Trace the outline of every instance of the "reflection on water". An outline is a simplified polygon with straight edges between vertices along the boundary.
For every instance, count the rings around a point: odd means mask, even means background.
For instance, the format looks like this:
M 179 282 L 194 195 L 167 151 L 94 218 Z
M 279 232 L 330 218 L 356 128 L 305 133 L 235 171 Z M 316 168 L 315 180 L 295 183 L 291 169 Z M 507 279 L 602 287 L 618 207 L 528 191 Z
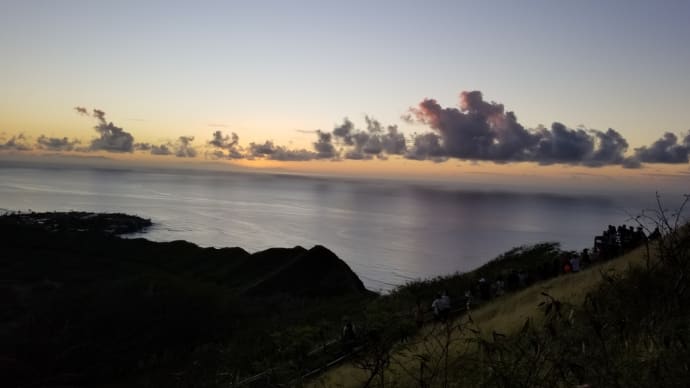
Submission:
M 472 269 L 514 246 L 545 241 L 560 241 L 568 249 L 581 249 L 592 244 L 593 236 L 609 224 L 620 224 L 644 206 L 644 202 L 634 199 L 608 198 L 601 196 L 584 196 L 455 190 L 394 183 L 355 182 L 287 176 L 214 173 L 183 173 L 85 169 L 81 170 L 18 168 L 0 168 L 0 208 L 37 211 L 70 210 L 124 212 L 152 218 L 155 224 L 143 237 L 159 241 L 183 239 L 205 246 L 239 246 L 253 252 L 271 247 L 320 244 L 329 248 L 350 265 L 371 289 L 387 289 L 410 280 Z

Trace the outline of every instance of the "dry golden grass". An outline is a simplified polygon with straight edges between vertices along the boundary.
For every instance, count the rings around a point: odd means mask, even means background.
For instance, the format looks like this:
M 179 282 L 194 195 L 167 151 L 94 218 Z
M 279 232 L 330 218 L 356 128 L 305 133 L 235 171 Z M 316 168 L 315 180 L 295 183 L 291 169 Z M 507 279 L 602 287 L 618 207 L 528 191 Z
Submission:
M 578 273 L 562 276 L 534 284 L 530 287 L 494 300 L 471 312 L 473 322 L 472 327 L 480 329 L 482 335 L 487 336 L 494 332 L 510 334 L 519 330 L 528 318 L 538 321 L 544 316 L 537 307 L 546 298 L 541 293 L 546 293 L 561 301 L 575 305 L 583 303 L 585 296 L 599 285 L 603 278 L 601 273 L 612 273 L 623 274 L 629 267 L 646 265 L 646 248 L 641 247 L 615 259 L 593 266 Z M 425 327 L 405 346 L 405 350 L 393 352 L 393 361 L 385 373 L 396 383 L 390 386 L 411 386 L 415 384 L 405 371 L 414 371 L 420 363 L 413 355 L 423 353 L 428 354 L 430 349 L 436 348 L 436 352 L 440 352 L 438 344 L 443 341 L 438 338 L 442 329 L 438 324 L 432 324 Z M 351 363 L 344 363 L 310 382 L 307 386 L 316 387 L 361 387 L 366 379 L 368 374 Z M 467 335 L 468 331 L 455 331 L 451 352 L 472 352 L 467 341 L 462 341 L 462 336 Z M 469 323 L 466 316 L 460 319 L 461 326 Z

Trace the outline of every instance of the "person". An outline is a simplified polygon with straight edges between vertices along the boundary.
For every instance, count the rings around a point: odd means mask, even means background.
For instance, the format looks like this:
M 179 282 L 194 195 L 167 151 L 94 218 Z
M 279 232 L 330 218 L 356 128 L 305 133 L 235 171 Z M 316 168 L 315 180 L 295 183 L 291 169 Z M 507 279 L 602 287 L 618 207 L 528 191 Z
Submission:
M 471 290 L 467 289 L 465 292 L 464 297 L 465 295 L 465 306 L 467 311 L 469 311 L 471 307 L 472 301 L 472 295 Z
M 349 353 L 353 349 L 355 342 L 356 338 L 355 331 L 355 326 L 351 321 L 347 320 L 343 328 L 341 336 L 341 340 L 344 352 Z
M 439 320 L 441 315 L 441 307 L 442 303 L 441 296 L 440 294 L 437 294 L 435 299 L 433 301 L 431 306 L 434 316 L 435 319 Z
M 574 254 L 570 259 L 571 272 L 576 273 L 580 271 L 580 258 L 576 255 L 578 254 Z
M 487 301 L 491 298 L 490 291 L 490 286 L 486 279 L 483 276 L 479 281 L 479 286 L 480 296 L 483 301 Z
M 520 269 L 518 273 L 519 283 L 521 288 L 523 288 L 531 284 L 532 279 L 531 281 L 530 274 L 524 269 Z
M 501 296 L 505 294 L 505 283 L 503 280 L 502 276 L 499 276 L 496 281 L 495 284 L 495 294 L 497 297 Z

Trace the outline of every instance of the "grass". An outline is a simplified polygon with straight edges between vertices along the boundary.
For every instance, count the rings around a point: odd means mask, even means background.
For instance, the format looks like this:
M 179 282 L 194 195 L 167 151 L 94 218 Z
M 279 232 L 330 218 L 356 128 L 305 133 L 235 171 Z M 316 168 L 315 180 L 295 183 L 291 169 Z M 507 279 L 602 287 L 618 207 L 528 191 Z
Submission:
M 461 326 L 470 326 L 480 330 L 480 335 L 486 338 L 490 337 L 495 333 L 510 335 L 519 331 L 528 319 L 539 321 L 544 319 L 544 314 L 537 306 L 547 298 L 542 293 L 550 294 L 554 299 L 574 305 L 582 305 L 587 294 L 598 288 L 605 277 L 601 274 L 622 274 L 631 267 L 644 267 L 646 254 L 643 246 L 617 258 L 588 268 L 578 273 L 561 276 L 533 284 L 529 287 L 490 301 L 471 312 L 471 323 L 466 315 L 458 320 Z M 415 384 L 408 371 L 416 371 L 420 354 L 427 354 L 431 351 L 442 352 L 442 347 L 438 346 L 443 340 L 444 331 L 442 325 L 434 323 L 424 327 L 405 345 L 398 345 L 392 355 L 390 365 L 386 372 L 390 379 L 391 386 L 411 386 Z M 356 367 L 353 363 L 349 362 L 333 369 L 309 383 L 310 387 L 361 387 L 368 378 L 367 372 Z M 451 340 L 452 344 L 450 352 L 458 354 L 476 351 L 475 343 L 467 341 L 473 333 L 466 331 L 453 331 Z M 429 358 L 437 358 L 441 355 L 437 354 Z

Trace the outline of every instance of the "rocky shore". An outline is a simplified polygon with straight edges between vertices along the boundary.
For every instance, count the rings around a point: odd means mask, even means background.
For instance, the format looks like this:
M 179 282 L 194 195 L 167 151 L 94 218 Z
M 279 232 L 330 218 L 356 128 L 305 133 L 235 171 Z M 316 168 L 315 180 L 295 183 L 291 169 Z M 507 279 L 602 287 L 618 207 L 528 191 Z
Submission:
M 8 212 L 0 217 L 0 222 L 6 225 L 28 226 L 37 228 L 52 232 L 95 232 L 113 235 L 117 235 L 140 232 L 151 226 L 152 224 L 151 220 L 137 216 L 120 213 L 97 213 L 72 211 L 70 212 Z

